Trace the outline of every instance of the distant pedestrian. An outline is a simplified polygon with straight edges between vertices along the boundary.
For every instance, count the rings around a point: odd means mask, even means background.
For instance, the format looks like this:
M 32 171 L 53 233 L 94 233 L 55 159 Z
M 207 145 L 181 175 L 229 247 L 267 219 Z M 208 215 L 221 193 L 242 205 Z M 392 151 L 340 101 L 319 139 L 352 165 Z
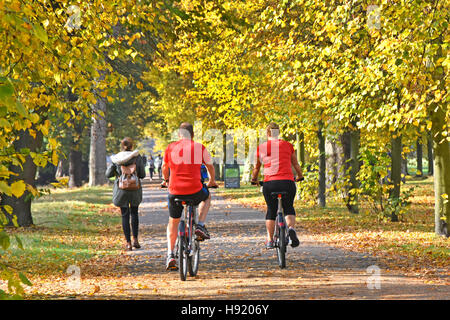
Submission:
M 115 206 L 120 207 L 122 218 L 122 226 L 126 242 L 125 246 L 126 250 L 131 251 L 133 247 L 140 248 L 138 240 L 139 219 L 138 218 L 138 208 L 142 200 L 142 188 L 140 179 L 145 178 L 145 168 L 143 160 L 138 151 L 133 151 L 133 142 L 131 138 L 124 138 L 121 143 L 121 152 L 111 157 L 112 162 L 111 166 L 107 169 L 106 174 L 107 178 L 115 177 L 113 192 L 113 202 Z M 133 235 L 133 242 L 131 242 L 131 232 Z M 131 230 L 130 229 L 130 216 L 131 218 Z
M 150 180 L 151 181 L 153 180 L 153 176 L 155 168 L 155 163 L 153 158 L 151 154 L 148 159 L 149 168 Z
M 162 178 L 162 158 L 160 153 L 155 159 L 155 166 L 158 170 L 158 174 L 160 181 Z

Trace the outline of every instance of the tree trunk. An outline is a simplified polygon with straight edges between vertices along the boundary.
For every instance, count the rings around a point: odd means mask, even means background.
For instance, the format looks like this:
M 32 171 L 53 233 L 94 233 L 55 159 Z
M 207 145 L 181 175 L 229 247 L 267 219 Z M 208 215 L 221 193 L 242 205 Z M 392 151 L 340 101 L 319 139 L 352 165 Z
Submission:
M 56 178 L 61 178 L 65 176 L 68 176 L 68 163 L 67 159 L 60 159 L 58 163 L 56 174 L 55 173 Z
M 449 237 L 448 223 L 450 223 L 450 141 L 441 133 L 449 131 L 449 124 L 446 122 L 448 113 L 448 104 L 443 100 L 439 102 L 434 102 L 429 105 L 429 112 L 432 124 L 431 133 L 432 131 L 434 159 L 434 179 L 435 201 L 435 234 L 442 235 Z M 438 88 L 442 92 L 446 91 L 445 71 L 441 68 L 436 68 L 432 73 L 432 77 L 434 81 L 439 83 Z M 436 60 L 446 56 L 443 51 L 444 37 L 442 33 L 435 41 L 438 46 L 436 54 L 433 58 Z
M 358 200 L 358 195 L 359 183 L 357 179 L 357 175 L 360 167 L 359 162 L 359 155 L 360 135 L 360 131 L 353 129 L 350 133 L 350 167 L 351 165 L 350 174 L 350 186 L 352 191 L 350 192 L 349 203 L 348 202 L 350 212 L 355 214 L 359 213 Z
M 305 162 L 305 152 L 304 133 L 302 132 L 296 134 L 296 155 L 298 160 L 301 167 L 304 168 Z
M 13 196 L 2 195 L 1 205 L 8 205 L 12 207 L 13 213 L 17 218 L 18 226 L 25 227 L 32 225 L 33 221 L 31 211 L 31 204 L 32 200 L 30 192 L 27 189 L 19 199 Z M 8 182 L 10 184 L 16 181 L 22 180 L 27 184 L 35 187 L 35 182 L 37 167 L 30 156 L 27 156 L 23 165 L 23 167 L 11 165 L 10 170 L 18 175 L 12 175 Z M 28 130 L 18 132 L 18 138 L 14 143 L 15 150 L 19 150 L 23 148 L 27 148 L 32 152 L 37 152 L 40 147 L 41 147 L 43 138 L 42 133 L 37 132 L 35 139 L 30 135 Z M 12 216 L 6 214 L 9 221 L 8 225 L 12 226 Z
M 68 184 L 69 188 L 80 187 L 82 184 L 82 152 L 78 150 L 77 151 L 74 147 L 70 150 L 69 159 L 69 180 Z
M 428 166 L 428 175 L 432 176 L 434 171 L 433 156 L 433 141 L 431 135 L 428 135 L 427 140 L 427 148 Z
M 417 140 L 416 149 L 417 168 L 416 175 L 418 177 L 422 177 L 423 175 L 423 165 L 422 161 L 423 157 L 423 147 L 420 138 Z
M 401 180 L 402 166 L 402 139 L 401 135 L 395 132 L 393 137 L 391 141 L 392 145 L 391 156 L 392 161 L 391 164 L 391 181 L 393 185 L 393 188 L 390 193 L 390 199 L 399 199 L 400 195 Z M 392 212 L 391 219 L 392 222 L 397 222 L 398 218 L 396 214 Z
M 323 134 L 323 122 L 319 120 L 319 127 L 317 132 L 319 145 L 319 184 L 318 203 L 320 207 L 325 207 L 326 205 L 326 166 L 325 143 L 325 138 Z
M 446 110 L 447 106 L 442 105 L 433 109 L 432 116 L 433 149 L 434 155 L 434 179 L 435 201 L 435 233 L 438 235 L 444 235 L 448 237 L 449 235 L 447 224 L 450 222 L 450 143 L 442 133 L 443 129 L 446 125 L 445 121 L 446 117 Z
M 97 115 L 93 120 L 91 127 L 89 167 L 89 186 L 103 185 L 107 183 L 107 180 L 105 175 L 106 169 L 106 145 L 107 125 L 105 117 L 106 109 L 106 102 L 100 97 L 98 97 L 94 110 Z

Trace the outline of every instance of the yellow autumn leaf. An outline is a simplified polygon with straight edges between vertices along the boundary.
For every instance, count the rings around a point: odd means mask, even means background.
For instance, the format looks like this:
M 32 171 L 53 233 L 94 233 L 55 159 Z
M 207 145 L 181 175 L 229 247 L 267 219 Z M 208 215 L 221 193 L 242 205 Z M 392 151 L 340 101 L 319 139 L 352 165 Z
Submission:
M 11 192 L 15 197 L 19 198 L 22 196 L 26 189 L 26 185 L 22 179 L 11 184 Z

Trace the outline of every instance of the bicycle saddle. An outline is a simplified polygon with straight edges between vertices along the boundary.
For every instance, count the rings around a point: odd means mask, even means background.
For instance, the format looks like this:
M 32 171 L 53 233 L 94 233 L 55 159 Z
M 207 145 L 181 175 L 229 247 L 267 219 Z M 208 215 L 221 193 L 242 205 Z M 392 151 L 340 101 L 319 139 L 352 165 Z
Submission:
M 194 200 L 190 199 L 183 199 L 175 198 L 174 201 L 176 203 L 183 205 L 183 203 L 187 205 L 194 205 Z
M 287 192 L 283 191 L 279 191 L 281 192 L 271 192 L 271 196 L 275 198 L 279 197 L 278 196 L 278 195 L 282 195 L 283 196 L 287 195 Z

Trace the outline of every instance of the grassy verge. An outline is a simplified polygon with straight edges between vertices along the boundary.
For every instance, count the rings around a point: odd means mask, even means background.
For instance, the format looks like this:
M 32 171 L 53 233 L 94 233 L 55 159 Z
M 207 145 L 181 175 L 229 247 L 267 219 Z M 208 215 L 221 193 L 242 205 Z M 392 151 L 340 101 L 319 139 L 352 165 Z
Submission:
M 86 188 L 64 189 L 54 190 L 51 194 L 40 198 L 32 203 L 32 212 L 35 225 L 29 228 L 9 229 L 8 231 L 12 236 L 17 235 L 22 239 L 24 250 L 19 249 L 14 240 L 9 251 L 2 255 L 4 261 L 25 273 L 33 283 L 44 282 L 56 277 L 67 277 L 66 270 L 71 265 L 82 266 L 92 264 L 92 260 L 99 264 L 100 257 L 115 257 L 121 253 L 121 235 L 120 215 L 117 209 L 111 204 L 112 192 L 110 186 Z M 90 270 L 102 268 L 98 265 L 93 268 L 83 268 L 84 275 Z
M 327 199 L 327 208 L 312 207 L 305 204 L 300 200 L 295 201 L 298 225 L 302 228 L 307 230 L 314 238 L 323 242 L 350 250 L 369 253 L 382 258 L 385 263 L 394 268 L 403 268 L 408 272 L 423 272 L 422 268 L 427 268 L 427 272 L 441 275 L 448 274 L 448 263 L 450 256 L 449 239 L 435 236 L 434 231 L 434 202 L 433 183 L 431 178 L 421 180 L 417 179 L 411 179 L 407 181 L 407 186 L 414 186 L 415 189 L 410 199 L 412 203 L 409 209 L 400 222 L 395 223 L 382 221 L 377 218 L 377 214 L 370 211 L 366 203 L 361 203 L 361 214 L 350 214 L 341 201 L 334 199 Z M 240 189 L 218 189 L 219 194 L 247 206 L 265 210 L 265 203 L 261 192 L 254 186 L 245 185 Z

